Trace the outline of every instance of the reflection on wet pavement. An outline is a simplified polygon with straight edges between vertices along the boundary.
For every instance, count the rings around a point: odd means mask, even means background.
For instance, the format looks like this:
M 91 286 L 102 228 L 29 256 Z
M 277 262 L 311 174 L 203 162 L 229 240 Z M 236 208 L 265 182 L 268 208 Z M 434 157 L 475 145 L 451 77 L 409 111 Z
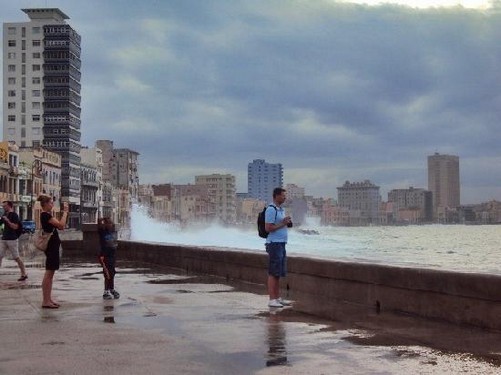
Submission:
M 284 325 L 281 320 L 279 316 L 275 314 L 270 314 L 267 320 L 267 326 L 268 330 L 267 335 L 267 342 L 269 347 L 266 358 L 266 366 L 287 365 L 287 352 L 286 331 Z
M 404 334 L 415 322 L 402 324 L 402 336 L 379 327 L 372 329 L 357 324 L 319 319 L 291 309 L 269 309 L 266 305 L 267 297 L 263 286 L 241 285 L 237 283 L 227 283 L 218 278 L 190 276 L 169 269 L 138 267 L 125 263 L 119 264 L 115 283 L 123 298 L 116 300 L 103 300 L 101 272 L 95 263 L 72 263 L 59 273 L 54 284 L 56 297 L 62 302 L 62 308 L 52 311 L 43 311 L 37 307 L 39 303 L 39 290 L 31 303 L 38 312 L 41 322 L 65 322 L 75 320 L 95 321 L 103 328 L 103 323 L 112 325 L 114 331 L 123 326 L 167 336 L 170 340 L 187 342 L 190 349 L 182 358 L 188 363 L 202 363 L 210 369 L 219 368 L 218 374 L 246 373 L 265 374 L 335 374 L 470 373 L 495 374 L 501 371 L 498 361 L 501 350 L 493 351 L 491 358 L 471 355 L 460 351 L 452 352 L 438 350 L 419 345 L 420 339 Z M 476 330 L 478 339 L 498 339 L 496 335 L 480 334 Z M 0 305 L 0 314 L 11 315 L 8 306 Z M 32 281 L 16 288 L 37 288 Z M 249 292 L 253 287 L 260 293 Z M 444 332 L 430 330 L 431 334 Z M 464 331 L 458 330 L 457 338 Z

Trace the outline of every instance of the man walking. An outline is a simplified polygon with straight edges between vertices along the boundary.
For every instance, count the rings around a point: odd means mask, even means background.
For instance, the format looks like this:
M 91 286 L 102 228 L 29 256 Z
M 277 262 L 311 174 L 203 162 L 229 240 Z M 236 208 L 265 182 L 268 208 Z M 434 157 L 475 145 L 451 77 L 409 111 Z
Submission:
M 2 237 L 0 241 L 0 267 L 3 258 L 7 250 L 11 253 L 13 259 L 16 261 L 21 272 L 21 276 L 17 281 L 23 281 L 28 278 L 24 264 L 20 258 L 19 253 L 17 228 L 21 225 L 19 217 L 13 209 L 13 203 L 10 201 L 4 201 L 2 204 L 4 211 L 4 213 L 0 220 L 0 224 L 4 223 L 4 229 Z
M 268 287 L 269 299 L 268 306 L 278 308 L 290 305 L 290 302 L 280 298 L 280 293 L 279 282 L 281 277 L 285 277 L 287 272 L 286 251 L 286 247 L 288 232 L 288 227 L 292 227 L 291 216 L 285 216 L 285 212 L 281 205 L 286 201 L 286 190 L 279 187 L 274 189 L 273 194 L 273 203 L 268 206 L 265 212 L 265 229 L 268 234 L 266 242 L 266 250 L 269 256 L 268 279 Z

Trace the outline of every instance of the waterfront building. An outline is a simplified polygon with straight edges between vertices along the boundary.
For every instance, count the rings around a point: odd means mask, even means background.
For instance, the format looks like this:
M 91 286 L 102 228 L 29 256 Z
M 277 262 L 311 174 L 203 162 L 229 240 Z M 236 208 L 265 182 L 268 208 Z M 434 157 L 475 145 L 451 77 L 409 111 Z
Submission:
M 139 190 L 138 159 L 139 153 L 135 151 L 125 148 L 115 149 L 112 140 L 97 140 L 96 145 L 102 152 L 102 158 L 103 162 L 102 175 L 103 182 L 109 182 L 116 190 L 115 206 L 117 218 L 115 222 L 122 225 L 128 226 L 130 222 L 130 213 L 132 204 L 138 202 Z
M 103 165 L 102 156 L 102 152 L 98 147 L 91 148 L 83 147 L 80 152 L 81 156 L 81 205 L 80 218 L 81 223 L 96 223 L 99 217 L 102 217 L 102 203 L 103 199 L 102 188 L 102 169 Z
M 33 148 L 29 147 L 19 148 L 18 154 L 19 156 L 19 190 L 20 194 L 18 203 L 20 218 L 27 220 L 33 220 L 38 222 L 41 209 L 40 204 L 36 200 L 41 193 L 51 196 L 54 202 L 54 213 L 60 212 L 61 196 L 61 181 L 62 177 L 61 162 L 61 155 L 55 152 L 47 150 L 41 147 Z
M 388 202 L 391 202 L 392 214 L 392 220 L 387 224 L 398 223 L 404 223 L 413 224 L 433 221 L 432 220 L 432 193 L 424 189 L 411 187 L 407 189 L 393 189 L 388 194 Z
M 151 185 L 153 195 L 151 201 L 151 214 L 154 218 L 163 222 L 168 222 L 172 220 L 172 202 L 171 198 L 172 194 L 172 184 L 161 184 L 159 185 Z
M 209 175 L 205 175 L 195 176 L 195 185 L 206 185 L 208 188 L 208 192 L 210 201 L 213 206 L 212 210 L 215 214 L 215 219 L 216 219 L 228 224 L 236 222 L 236 183 L 235 176 L 228 174 L 213 174 Z
M 379 191 L 380 188 L 368 180 L 351 183 L 347 180 L 343 186 L 337 188 L 338 194 L 338 205 L 349 210 L 350 217 L 349 221 L 349 225 L 364 225 L 379 224 L 379 213 L 381 198 Z
M 428 156 L 428 190 L 432 192 L 433 208 L 434 219 L 440 222 L 448 222 L 451 217 L 460 205 L 460 180 L 459 157 L 451 155 L 443 155 L 436 153 L 433 155 Z
M 255 226 L 258 215 L 263 209 L 266 206 L 267 202 L 259 199 L 237 196 L 237 202 L 236 200 L 237 207 L 236 211 L 237 215 L 237 222 L 241 224 L 251 224 Z
M 273 190 L 274 188 L 283 186 L 283 171 L 282 164 L 272 164 L 268 163 L 263 159 L 255 159 L 253 162 L 248 164 L 248 191 L 249 197 L 266 201 L 267 202 L 271 202 L 273 198 Z
M 214 207 L 209 196 L 209 189 L 207 185 L 196 185 L 188 184 L 186 185 L 172 185 L 172 218 L 184 225 L 185 225 L 195 222 L 207 222 L 213 219 L 215 214 L 213 210 Z
M 81 36 L 65 21 L 70 18 L 58 8 L 21 9 L 29 18 L 29 22 L 3 23 L 3 140 L 14 142 L 21 147 L 32 147 L 37 148 L 41 146 L 50 151 L 57 152 L 61 157 L 62 168 L 61 191 L 62 197 L 70 203 L 69 227 L 77 224 L 80 200 L 80 123 L 80 99 Z

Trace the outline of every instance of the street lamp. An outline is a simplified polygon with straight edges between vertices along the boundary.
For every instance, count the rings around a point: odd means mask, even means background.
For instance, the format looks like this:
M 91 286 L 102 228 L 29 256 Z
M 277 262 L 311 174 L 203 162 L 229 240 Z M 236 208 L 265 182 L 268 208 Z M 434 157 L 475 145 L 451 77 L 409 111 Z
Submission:
M 33 205 L 34 207 L 33 198 L 34 191 L 35 185 L 34 177 L 35 175 L 35 171 L 37 177 L 41 176 L 42 170 L 42 161 L 38 159 L 35 159 L 31 166 L 31 191 L 30 208 L 30 212 L 31 220 L 34 220 Z

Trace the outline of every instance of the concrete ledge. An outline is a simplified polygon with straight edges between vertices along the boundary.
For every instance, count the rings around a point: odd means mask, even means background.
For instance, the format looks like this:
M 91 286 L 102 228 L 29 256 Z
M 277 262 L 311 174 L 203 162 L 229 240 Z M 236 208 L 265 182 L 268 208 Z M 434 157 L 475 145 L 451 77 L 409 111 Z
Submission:
M 501 292 L 501 277 L 496 275 L 474 274 L 359 263 L 343 262 L 310 258 L 299 256 L 288 256 L 288 275 L 281 284 L 284 289 L 284 294 L 297 301 L 295 309 L 330 319 L 353 318 L 356 311 L 358 320 L 365 314 L 393 313 L 397 312 L 464 325 L 468 325 L 497 330 L 501 329 Z M 205 248 L 154 243 L 144 243 L 128 241 L 120 241 L 118 258 L 135 260 L 178 268 L 190 273 L 216 275 L 224 278 L 266 285 L 267 253 L 238 250 L 226 250 L 219 248 Z M 96 255 L 95 240 L 86 237 L 93 235 L 91 231 L 84 233 L 84 239 L 81 246 L 71 243 L 83 254 Z M 263 294 L 267 290 L 263 286 Z

